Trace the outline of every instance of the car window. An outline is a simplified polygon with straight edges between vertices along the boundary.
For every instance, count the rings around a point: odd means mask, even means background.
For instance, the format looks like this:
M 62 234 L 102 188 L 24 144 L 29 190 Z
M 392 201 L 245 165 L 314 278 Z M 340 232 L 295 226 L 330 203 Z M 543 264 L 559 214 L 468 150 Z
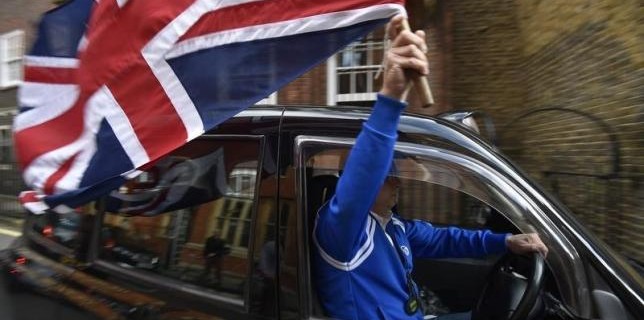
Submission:
M 59 214 L 54 212 L 50 212 L 42 215 L 35 215 L 33 218 L 32 230 L 38 234 L 46 238 L 69 248 L 76 248 L 78 245 L 81 216 L 77 212 L 72 212 L 64 214 Z
M 548 258 L 549 266 L 557 271 L 554 276 L 563 300 L 574 306 L 579 285 L 577 278 L 578 274 L 583 274 L 583 266 L 570 260 L 571 246 L 565 239 L 552 235 L 554 226 L 539 206 L 506 176 L 471 156 L 437 146 L 430 147 L 407 142 L 397 142 L 394 158 L 396 175 L 401 182 L 398 204 L 395 209 L 403 218 L 428 220 L 436 225 L 454 225 L 470 229 L 490 229 L 497 232 L 538 232 L 550 250 Z M 296 139 L 301 157 L 302 173 L 306 187 L 310 187 L 311 181 L 326 181 L 334 186 L 331 177 L 339 177 L 354 139 L 301 136 Z M 319 194 L 310 194 L 307 190 L 307 225 L 311 227 L 316 211 L 326 198 Z M 333 192 L 333 188 L 315 186 L 316 191 Z M 313 208 L 310 199 L 323 198 Z M 312 307 L 315 312 L 315 298 Z
M 243 301 L 248 286 L 250 270 L 249 249 L 251 241 L 251 219 L 253 215 L 261 141 L 257 139 L 240 140 L 211 138 L 194 141 L 158 161 L 135 179 L 111 194 L 105 201 L 106 211 L 101 228 L 99 258 L 129 269 L 179 280 L 229 298 Z
M 472 229 L 478 229 L 485 228 L 500 232 L 513 232 L 516 228 L 487 203 L 494 203 L 502 207 L 499 201 L 483 194 L 485 187 L 479 182 L 473 180 L 469 182 L 465 172 L 459 172 L 456 167 L 452 167 L 410 155 L 397 151 L 394 162 L 397 169 L 395 174 L 399 179 L 401 184 L 398 201 L 395 210 L 406 218 L 427 220 L 436 225 L 452 225 Z M 324 184 L 335 184 L 342 171 L 349 150 L 345 148 L 312 148 L 307 151 L 306 167 L 307 171 L 307 187 L 319 188 L 318 183 L 325 180 Z M 312 207 L 308 211 L 315 211 L 322 203 L 311 194 L 309 202 Z M 328 200 L 324 195 L 319 196 Z M 467 188 L 466 183 L 470 184 Z
M 301 226 L 299 223 L 300 219 L 296 213 L 297 209 L 296 203 L 298 195 L 292 191 L 295 184 L 295 169 L 289 166 L 284 171 L 281 177 L 280 201 L 280 205 L 278 209 L 279 219 L 279 238 L 276 240 L 279 248 L 279 280 L 280 308 L 279 319 L 299 319 L 301 314 L 299 295 L 299 270 L 298 270 L 300 254 L 299 247 L 302 234 L 298 231 Z
M 400 151 L 395 158 L 396 176 L 400 183 L 397 205 L 392 210 L 407 219 L 419 219 L 430 222 L 436 226 L 456 226 L 468 229 L 490 229 L 499 233 L 514 232 L 517 228 L 482 200 L 460 190 L 452 183 L 447 183 L 458 176 L 455 171 L 449 173 L 440 170 L 438 166 L 424 166 L 422 160 L 412 157 Z M 313 234 L 312 225 L 318 210 L 335 192 L 335 187 L 342 171 L 349 149 L 332 147 L 314 148 L 305 149 L 306 165 L 304 172 L 306 193 L 306 206 L 309 228 L 309 235 Z M 417 283 L 429 284 L 434 286 L 423 287 L 424 293 L 431 289 L 433 301 L 438 301 L 438 296 L 435 292 L 442 292 L 448 281 L 434 281 L 433 277 L 439 277 L 419 268 L 413 273 Z M 315 297 L 317 292 L 312 291 L 311 314 L 317 317 L 324 317 L 324 312 Z M 450 302 L 450 307 L 461 307 L 458 303 L 454 303 L 451 294 L 440 298 Z M 318 285 L 312 277 L 312 288 Z M 439 271 L 436 265 L 432 271 Z M 443 181 L 445 185 L 436 182 Z M 418 262 L 417 266 L 424 266 Z
M 47 254 L 54 252 L 78 259 L 85 260 L 87 254 L 93 220 L 95 213 L 93 202 L 83 207 L 64 213 L 58 213 L 53 211 L 49 211 L 43 214 L 33 215 L 29 215 L 28 220 L 29 232 L 27 236 L 30 241 L 38 243 L 34 248 Z M 46 249 L 40 250 L 40 245 L 45 245 Z

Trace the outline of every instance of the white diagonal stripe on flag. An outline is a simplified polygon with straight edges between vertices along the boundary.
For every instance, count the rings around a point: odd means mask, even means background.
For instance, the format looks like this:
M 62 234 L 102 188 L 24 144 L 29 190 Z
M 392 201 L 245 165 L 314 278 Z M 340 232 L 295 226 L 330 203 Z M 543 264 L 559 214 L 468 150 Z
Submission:
M 175 46 L 171 51 L 166 54 L 166 59 L 170 59 L 201 50 L 214 47 L 228 44 L 281 37 L 350 26 L 363 22 L 375 19 L 384 19 L 398 13 L 405 13 L 404 7 L 396 4 L 384 4 L 373 7 L 322 14 L 314 16 L 290 20 L 223 31 L 192 38 L 182 41 Z
M 68 159 L 78 152 L 82 147 L 80 139 L 63 147 L 57 149 L 43 154 L 35 159 L 33 161 L 23 172 L 23 178 L 27 184 L 33 185 L 41 190 L 47 180 L 42 177 L 49 177 L 55 173 L 59 168 L 60 164 L 64 163 Z
M 152 71 L 159 81 L 186 128 L 187 136 L 187 142 L 204 133 L 203 123 L 196 107 L 178 78 L 172 69 L 166 61 L 167 57 L 166 53 L 172 50 L 180 37 L 187 32 L 189 28 L 205 14 L 211 11 L 227 7 L 262 0 L 213 1 L 215 0 L 199 0 L 189 7 L 157 34 L 142 50 L 142 54 Z
M 111 112 L 114 107 L 106 103 L 101 103 L 97 100 L 90 99 L 88 102 L 84 111 L 84 127 L 82 135 L 75 143 L 82 145 L 68 172 L 54 185 L 54 193 L 60 193 L 70 191 L 79 187 L 84 174 L 97 150 L 96 137 L 101 126 L 102 120 L 108 118 L 104 115 Z M 100 96 L 102 90 L 107 90 L 104 86 L 98 91 Z
M 136 168 L 150 161 L 149 157 L 145 149 L 141 144 L 137 137 L 135 132 L 127 116 L 114 97 L 108 87 L 102 86 L 88 102 L 92 109 L 102 113 L 110 125 L 115 135 L 123 147 L 123 148 Z
M 77 68 L 79 64 L 79 60 L 75 58 L 48 57 L 42 56 L 37 56 L 26 55 L 24 58 L 24 65 L 30 67 L 38 67 L 61 68 Z
M 44 123 L 56 118 L 71 108 L 77 100 L 79 93 L 79 86 L 67 84 L 52 84 L 24 82 L 18 91 L 18 100 L 21 106 L 26 107 L 32 107 L 36 109 L 26 111 L 17 115 L 14 122 L 14 131 L 22 130 L 34 126 Z

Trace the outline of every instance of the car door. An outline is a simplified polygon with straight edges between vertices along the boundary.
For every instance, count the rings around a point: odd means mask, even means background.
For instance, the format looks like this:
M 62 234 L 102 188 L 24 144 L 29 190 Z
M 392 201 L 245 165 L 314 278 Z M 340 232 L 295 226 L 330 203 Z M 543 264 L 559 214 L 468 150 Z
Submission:
M 600 259 L 590 267 L 601 269 L 603 276 L 608 278 L 602 286 L 590 282 L 586 258 L 592 257 L 600 246 L 597 239 L 590 237 L 563 206 L 523 175 L 517 167 L 475 135 L 459 126 L 446 121 L 409 115 L 401 117 L 396 148 L 396 167 L 403 169 L 399 177 L 403 185 L 396 210 L 404 218 L 416 218 L 430 221 L 437 226 L 455 226 L 471 229 L 489 229 L 499 233 L 538 232 L 550 250 L 547 259 L 543 297 L 550 305 L 551 319 L 579 318 L 632 319 L 623 316 L 624 304 L 635 305 L 632 314 L 641 314 L 641 302 L 631 288 L 624 290 L 621 286 L 623 279 L 611 279 L 613 272 L 621 269 L 620 264 L 608 263 L 609 259 Z M 299 291 L 298 303 L 300 318 L 324 318 L 324 313 L 316 298 L 315 281 L 313 268 L 310 264 L 311 243 L 310 236 L 317 208 L 332 195 L 348 153 L 367 114 L 363 110 L 349 109 L 301 109 L 293 108 L 286 111 L 283 123 L 281 153 L 286 161 L 283 166 L 295 172 L 291 179 L 297 198 L 298 212 L 293 231 L 299 234 L 297 247 L 300 257 L 296 265 L 299 271 L 298 283 Z M 430 312 L 443 313 L 470 309 L 479 294 L 487 274 L 497 257 L 483 259 L 447 259 L 415 260 L 415 281 L 424 289 Z
M 397 142 L 395 162 L 397 174 L 402 183 L 397 206 L 393 209 L 404 218 L 429 221 L 436 226 L 454 226 L 470 229 L 489 229 L 501 233 L 533 230 L 539 222 L 525 213 L 536 210 L 518 188 L 491 167 L 467 155 L 438 147 L 430 147 L 408 142 Z M 429 309 L 439 313 L 465 311 L 470 310 L 478 297 L 487 275 L 497 258 L 493 256 L 481 259 L 465 258 L 433 259 L 415 259 L 414 280 L 423 289 Z M 296 138 L 298 170 L 306 196 L 305 218 L 310 228 L 318 208 L 313 203 L 322 204 L 334 191 L 334 182 L 340 174 L 354 139 L 350 138 L 301 135 Z M 324 312 L 316 306 L 314 286 L 318 285 L 313 277 L 310 281 L 311 313 L 314 317 L 324 317 Z M 553 249 L 562 245 L 550 241 L 548 232 L 541 236 Z
M 16 284 L 11 296 L 14 308 L 9 312 L 18 319 L 274 319 L 278 313 L 276 277 L 278 264 L 276 257 L 278 228 L 276 221 L 280 210 L 277 195 L 279 178 L 277 149 L 280 109 L 257 109 L 245 111 L 222 124 L 210 133 L 200 137 L 145 167 L 138 176 L 99 200 L 63 216 L 49 214 L 33 217 L 25 227 L 25 239 L 0 258 L 9 280 Z M 26 288 L 30 294 L 27 299 L 21 290 Z
M 262 135 L 215 135 L 198 138 L 156 162 L 139 176 L 105 198 L 98 235 L 93 270 L 100 274 L 110 283 L 144 296 L 139 312 L 147 318 L 162 319 L 270 318 L 275 306 L 271 300 L 270 267 L 275 265 L 267 256 L 269 242 L 273 241 L 275 224 L 271 219 L 275 214 L 275 165 L 265 158 L 270 145 Z

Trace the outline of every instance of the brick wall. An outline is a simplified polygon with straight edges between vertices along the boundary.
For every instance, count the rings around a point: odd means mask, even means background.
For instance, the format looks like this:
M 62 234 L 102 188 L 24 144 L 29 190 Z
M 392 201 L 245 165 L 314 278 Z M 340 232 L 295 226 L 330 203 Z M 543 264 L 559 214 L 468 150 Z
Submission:
M 500 132 L 501 148 L 532 176 L 553 192 L 591 229 L 620 251 L 639 260 L 644 261 L 644 189 L 641 182 L 644 171 L 644 125 L 644 54 L 641 29 L 643 10 L 637 1 L 598 0 L 546 1 L 472 0 L 447 3 L 452 16 L 452 84 L 450 94 L 453 106 L 481 109 L 492 115 Z
M 279 104 L 312 105 L 326 105 L 326 64 L 321 64 L 292 82 L 279 91 L 277 100 Z
M 639 1 L 584 1 L 576 0 L 552 2 L 517 2 L 517 14 L 522 40 L 521 82 L 525 89 L 524 110 L 555 109 L 535 113 L 531 116 L 523 117 L 510 127 L 507 134 L 523 137 L 514 147 L 522 152 L 516 158 L 530 173 L 538 177 L 545 183 L 557 188 L 561 197 L 582 222 L 599 234 L 611 245 L 631 257 L 644 261 L 644 189 L 641 184 L 644 167 L 644 76 L 644 47 L 641 28 L 644 10 Z M 543 176 L 542 172 L 547 169 L 572 174 Z M 532 160 L 533 153 L 539 155 Z
M 485 1 L 446 1 L 446 13 L 451 15 L 451 85 L 449 89 L 451 104 L 454 109 L 477 109 L 492 115 L 497 123 L 505 123 L 515 109 L 522 106 L 523 88 L 519 84 L 521 56 L 520 31 L 515 18 L 516 9 L 515 1 L 501 0 L 487 0 Z

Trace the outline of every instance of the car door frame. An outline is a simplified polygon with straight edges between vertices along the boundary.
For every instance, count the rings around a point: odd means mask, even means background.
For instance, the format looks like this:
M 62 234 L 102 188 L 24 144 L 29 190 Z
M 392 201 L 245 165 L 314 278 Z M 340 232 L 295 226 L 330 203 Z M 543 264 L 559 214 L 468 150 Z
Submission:
M 176 279 L 134 270 L 129 270 L 99 257 L 100 247 L 100 231 L 103 225 L 103 219 L 107 213 L 104 204 L 104 200 L 98 200 L 97 209 L 87 259 L 91 269 L 99 273 L 117 277 L 121 281 L 132 281 L 134 287 L 141 291 L 160 292 L 173 292 L 180 299 L 189 301 L 183 305 L 192 305 L 198 303 L 214 304 L 222 308 L 225 313 L 236 318 L 254 318 L 250 311 L 250 280 L 246 283 L 242 301 L 209 292 L 198 286 Z M 231 140 L 235 139 L 258 140 L 258 173 L 264 169 L 264 158 L 267 146 L 266 135 L 252 134 L 235 134 L 214 133 L 202 135 L 199 139 Z M 259 202 L 259 190 L 261 182 L 259 178 L 255 185 L 254 196 L 252 208 L 250 230 L 256 230 L 256 218 Z M 249 244 L 247 255 L 250 263 L 253 257 L 255 233 L 251 232 L 249 239 Z M 247 281 L 252 279 L 253 266 L 249 265 L 246 277 Z

